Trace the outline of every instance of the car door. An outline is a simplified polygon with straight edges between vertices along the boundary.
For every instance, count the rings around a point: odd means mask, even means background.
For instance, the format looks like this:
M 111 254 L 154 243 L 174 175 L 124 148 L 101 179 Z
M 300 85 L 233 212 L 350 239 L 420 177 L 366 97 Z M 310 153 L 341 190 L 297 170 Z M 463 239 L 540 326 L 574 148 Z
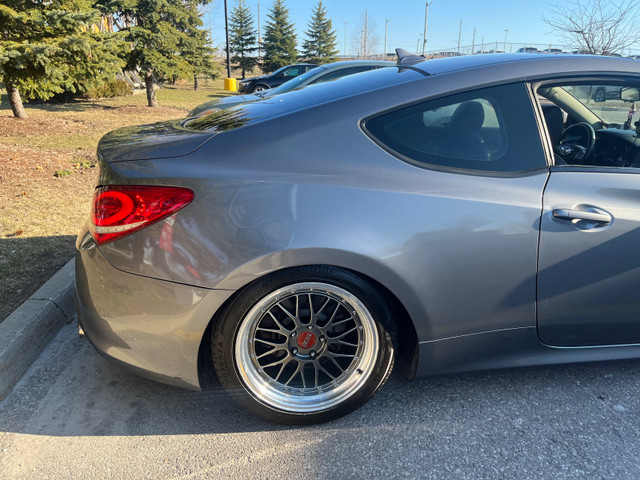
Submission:
M 552 168 L 544 195 L 540 239 L 538 290 L 538 322 L 539 336 L 544 343 L 560 346 L 604 345 L 640 343 L 640 169 L 578 169 L 568 166 Z
M 624 148 L 624 143 L 605 143 L 605 135 L 600 131 L 596 141 L 596 151 L 589 165 L 559 165 L 552 168 L 544 194 L 540 237 L 537 309 L 539 338 L 546 344 L 567 347 L 601 345 L 640 344 L 640 168 L 620 166 L 597 166 L 609 162 L 607 148 Z M 633 133 L 628 130 L 627 155 L 634 155 Z M 617 103 L 613 102 L 601 114 L 608 115 Z M 611 135 L 623 135 L 624 130 L 617 128 Z M 585 100 L 592 109 L 604 108 Z M 623 114 L 630 106 L 620 105 Z

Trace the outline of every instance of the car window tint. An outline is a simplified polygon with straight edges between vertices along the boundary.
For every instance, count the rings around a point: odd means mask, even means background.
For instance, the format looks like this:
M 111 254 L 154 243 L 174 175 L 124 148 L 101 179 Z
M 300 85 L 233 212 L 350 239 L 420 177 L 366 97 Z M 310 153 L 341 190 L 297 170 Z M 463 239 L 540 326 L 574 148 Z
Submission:
M 514 172 L 530 170 L 546 166 L 539 135 L 528 94 L 523 84 L 514 84 L 468 92 L 422 103 L 390 112 L 366 121 L 365 130 L 387 149 L 412 163 L 494 172 Z
M 295 77 L 299 75 L 303 72 L 303 67 L 291 67 L 283 72 L 283 76 L 288 77 Z

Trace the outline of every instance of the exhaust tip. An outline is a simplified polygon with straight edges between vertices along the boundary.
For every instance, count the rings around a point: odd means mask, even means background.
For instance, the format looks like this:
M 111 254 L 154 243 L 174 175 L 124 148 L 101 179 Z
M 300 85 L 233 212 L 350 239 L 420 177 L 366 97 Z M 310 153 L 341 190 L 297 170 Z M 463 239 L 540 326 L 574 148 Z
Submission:
M 86 336 L 84 330 L 80 324 L 78 324 L 78 332 L 79 338 L 86 338 Z

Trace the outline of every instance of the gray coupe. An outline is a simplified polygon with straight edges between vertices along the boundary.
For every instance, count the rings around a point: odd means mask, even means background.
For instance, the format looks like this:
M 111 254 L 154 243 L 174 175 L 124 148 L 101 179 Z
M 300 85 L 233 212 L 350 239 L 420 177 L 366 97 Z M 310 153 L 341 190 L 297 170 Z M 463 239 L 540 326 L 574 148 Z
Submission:
M 407 378 L 495 368 L 640 357 L 640 126 L 635 112 L 640 96 L 640 63 L 631 59 L 568 55 L 480 55 L 428 60 L 401 51 L 397 64 L 194 118 L 118 130 L 103 137 L 98 148 L 100 175 L 89 222 L 77 240 L 76 283 L 79 326 L 101 354 L 150 378 L 198 390 L 215 379 L 250 411 L 271 421 L 299 424 L 325 421 L 353 411 L 383 385 L 395 364 Z M 602 102 L 571 94 L 594 85 L 618 89 L 615 99 Z

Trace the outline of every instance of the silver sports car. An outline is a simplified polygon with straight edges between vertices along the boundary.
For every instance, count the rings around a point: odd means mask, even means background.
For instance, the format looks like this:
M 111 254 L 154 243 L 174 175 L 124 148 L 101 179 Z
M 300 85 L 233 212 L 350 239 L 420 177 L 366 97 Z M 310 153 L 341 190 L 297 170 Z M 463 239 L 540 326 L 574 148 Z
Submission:
M 640 99 L 640 64 L 635 60 L 589 56 L 480 55 L 428 60 L 401 52 L 398 64 L 194 118 L 118 130 L 102 138 L 98 150 L 101 172 L 89 221 L 77 241 L 76 283 L 80 326 L 101 354 L 146 376 L 175 385 L 198 389 L 215 379 L 251 412 L 275 422 L 302 424 L 330 420 L 361 406 L 385 381 L 395 363 L 407 378 L 493 368 L 640 357 L 640 124 L 635 106 Z M 575 93 L 598 86 L 618 91 L 604 103 Z

